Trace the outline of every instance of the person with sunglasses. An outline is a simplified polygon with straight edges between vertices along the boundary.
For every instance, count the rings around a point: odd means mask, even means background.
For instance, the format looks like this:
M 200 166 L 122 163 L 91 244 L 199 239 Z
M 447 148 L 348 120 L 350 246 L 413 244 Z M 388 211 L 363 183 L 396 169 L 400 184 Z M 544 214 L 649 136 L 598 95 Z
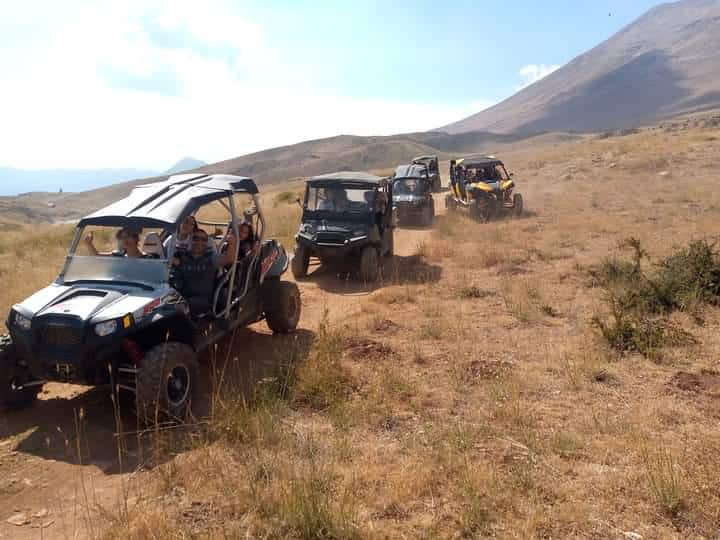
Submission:
M 163 245 L 166 252 L 170 253 L 174 253 L 178 255 L 182 252 L 191 251 L 193 235 L 199 228 L 196 218 L 192 215 L 188 215 L 182 222 L 177 232 L 172 234 L 165 240 Z M 208 242 L 207 250 L 216 251 L 218 250 L 213 242 Z
M 209 236 L 205 230 L 199 228 L 193 232 L 190 251 L 182 251 L 175 256 L 172 262 L 174 282 L 179 291 L 185 298 L 190 306 L 191 312 L 196 314 L 205 313 L 210 310 L 215 284 L 215 279 L 220 268 L 232 264 L 237 244 L 237 239 L 231 230 L 228 236 L 228 248 L 222 255 L 208 248 Z

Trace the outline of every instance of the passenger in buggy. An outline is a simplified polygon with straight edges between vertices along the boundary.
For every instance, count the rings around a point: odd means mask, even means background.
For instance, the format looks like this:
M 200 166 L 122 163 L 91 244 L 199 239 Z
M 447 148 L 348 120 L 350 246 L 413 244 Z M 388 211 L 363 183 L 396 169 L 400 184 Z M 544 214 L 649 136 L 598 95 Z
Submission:
M 151 247 L 155 242 L 151 239 L 156 238 L 158 245 L 153 247 L 149 252 L 140 249 L 140 239 L 141 231 L 137 229 L 128 227 L 124 227 L 118 230 L 115 237 L 118 244 L 118 249 L 110 252 L 100 252 L 96 247 L 94 241 L 94 233 L 90 232 L 84 239 L 84 243 L 92 256 L 109 256 L 120 257 L 143 258 L 158 258 L 163 249 L 159 245 L 159 236 L 155 233 L 148 234 L 144 246 Z M 160 247 L 160 252 L 157 251 L 156 247 Z
M 256 241 L 251 223 L 243 222 L 239 228 L 239 236 L 238 240 L 239 244 L 239 259 L 242 259 L 251 254 L 256 246 Z

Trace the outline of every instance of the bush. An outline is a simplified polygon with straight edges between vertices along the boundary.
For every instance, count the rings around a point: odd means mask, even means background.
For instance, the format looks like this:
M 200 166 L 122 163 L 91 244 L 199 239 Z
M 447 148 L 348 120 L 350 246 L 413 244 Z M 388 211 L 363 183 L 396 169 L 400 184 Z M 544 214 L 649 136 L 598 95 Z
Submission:
M 662 260 L 656 265 L 654 274 L 649 276 L 642 270 L 642 260 L 647 256 L 636 239 L 629 239 L 622 244 L 634 250 L 633 261 L 610 259 L 605 261 L 597 268 L 590 271 L 592 285 L 612 291 L 625 307 L 645 314 L 666 314 L 675 311 L 692 311 L 700 304 L 720 305 L 720 258 L 713 245 L 704 240 L 691 242 L 688 247 L 680 250 Z
M 695 312 L 701 304 L 720 304 L 720 258 L 713 245 L 705 241 L 695 241 L 657 263 L 651 276 L 644 273 L 642 261 L 648 256 L 637 239 L 630 238 L 622 244 L 633 251 L 632 261 L 611 259 L 605 261 L 591 272 L 592 284 L 604 288 L 611 315 L 607 321 L 595 316 L 593 323 L 611 347 L 622 352 L 638 352 L 647 356 L 663 346 L 676 346 L 694 343 L 696 339 L 689 333 L 663 317 L 675 311 Z
M 657 318 L 653 319 L 632 314 L 619 314 L 615 311 L 608 322 L 602 320 L 598 317 L 593 318 L 593 322 L 600 331 L 603 337 L 612 348 L 620 352 L 637 352 L 647 356 L 653 356 L 658 349 L 668 346 L 677 346 L 693 344 L 697 340 L 688 332 L 665 318 Z
M 698 302 L 716 305 L 720 303 L 720 258 L 712 245 L 703 240 L 693 242 L 687 247 L 661 261 L 658 266 L 657 275 L 651 282 L 659 308 L 669 311 L 674 309 L 685 310 L 692 307 Z
M 291 204 L 295 203 L 300 196 L 298 193 L 286 191 L 280 193 L 275 196 L 274 201 L 274 205 L 277 206 L 281 204 Z

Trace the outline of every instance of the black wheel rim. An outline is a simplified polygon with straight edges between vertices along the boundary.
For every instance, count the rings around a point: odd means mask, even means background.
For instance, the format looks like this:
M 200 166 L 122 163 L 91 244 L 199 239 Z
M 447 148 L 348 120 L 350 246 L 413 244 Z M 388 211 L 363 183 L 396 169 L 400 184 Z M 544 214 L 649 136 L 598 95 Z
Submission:
M 185 366 L 180 365 L 173 368 L 168 377 L 167 382 L 167 391 L 168 401 L 171 406 L 175 406 L 182 405 L 187 399 L 190 388 L 190 376 L 189 372 Z

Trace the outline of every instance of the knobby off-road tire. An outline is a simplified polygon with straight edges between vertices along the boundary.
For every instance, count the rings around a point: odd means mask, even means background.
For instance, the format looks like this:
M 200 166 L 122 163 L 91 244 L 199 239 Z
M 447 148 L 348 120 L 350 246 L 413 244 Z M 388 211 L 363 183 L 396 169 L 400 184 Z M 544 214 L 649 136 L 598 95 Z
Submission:
M 521 217 L 524 208 L 523 205 L 523 198 L 521 194 L 513 194 L 513 217 Z
M 269 328 L 276 334 L 283 334 L 291 332 L 296 329 L 300 319 L 301 313 L 301 299 L 299 289 L 295 283 L 284 281 L 277 279 L 271 279 L 263 282 L 263 298 L 265 317 Z
M 388 244 L 387 248 L 388 248 L 384 255 L 384 256 L 388 258 L 392 258 L 394 255 L 394 233 L 385 233 L 389 235 L 388 238 Z
M 309 254 L 307 250 L 304 246 L 298 245 L 293 256 L 291 264 L 291 270 L 295 279 L 301 279 L 307 276 L 309 263 Z
M 422 212 L 421 222 L 423 227 L 431 227 L 433 223 L 434 217 L 434 206 L 431 204 L 425 207 Z
M 185 419 L 197 390 L 199 369 L 195 351 L 188 345 L 177 342 L 166 342 L 155 346 L 146 353 L 136 375 L 136 413 L 140 421 L 146 425 L 152 425 L 161 420 L 167 419 L 181 421 Z
M 431 192 L 437 193 L 441 191 L 442 189 L 442 183 L 440 177 L 437 177 L 433 182 L 431 190 L 433 191 Z
M 492 220 L 496 213 L 496 203 L 492 200 L 488 200 L 486 205 L 482 207 L 475 205 L 473 207 L 473 214 L 476 219 L 484 223 L 486 223 Z
M 377 247 L 371 246 L 366 246 L 361 253 L 360 262 L 360 279 L 366 282 L 375 282 L 379 276 L 380 264 Z
M 10 336 L 3 334 L 0 338 L 0 371 L 3 375 L 0 378 L 0 409 L 20 409 L 31 405 L 37 398 L 37 396 L 41 389 L 40 385 L 24 388 L 20 390 L 13 388 L 13 379 L 12 372 L 16 363 L 17 352 Z
M 447 195 L 445 198 L 445 207 L 448 211 L 453 212 L 455 211 L 457 207 L 457 203 L 452 195 Z

